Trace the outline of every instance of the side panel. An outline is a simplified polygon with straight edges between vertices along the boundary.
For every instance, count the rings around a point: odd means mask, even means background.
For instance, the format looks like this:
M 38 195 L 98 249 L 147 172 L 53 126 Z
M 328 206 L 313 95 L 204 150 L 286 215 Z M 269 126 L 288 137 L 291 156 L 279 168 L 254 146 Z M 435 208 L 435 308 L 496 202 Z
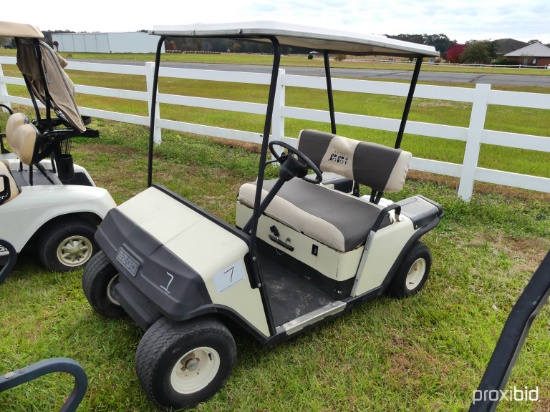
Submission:
M 381 286 L 389 272 L 391 268 L 406 244 L 415 232 L 412 221 L 406 217 L 401 216 L 399 222 L 395 222 L 389 226 L 379 230 L 375 233 L 370 235 L 366 245 L 359 269 L 357 279 L 351 294 L 353 296 L 358 296 Z
M 356 249 L 345 253 L 337 251 L 267 216 L 263 215 L 258 222 L 258 237 L 269 245 L 273 246 L 285 253 L 313 268 L 328 278 L 341 282 L 352 278 L 356 275 L 358 266 L 362 255 L 363 248 L 360 247 Z M 237 202 L 237 215 L 236 220 L 238 226 L 242 227 L 252 215 L 252 209 Z M 276 244 L 270 237 L 272 225 L 276 227 L 280 235 L 279 239 L 293 248 L 292 251 Z

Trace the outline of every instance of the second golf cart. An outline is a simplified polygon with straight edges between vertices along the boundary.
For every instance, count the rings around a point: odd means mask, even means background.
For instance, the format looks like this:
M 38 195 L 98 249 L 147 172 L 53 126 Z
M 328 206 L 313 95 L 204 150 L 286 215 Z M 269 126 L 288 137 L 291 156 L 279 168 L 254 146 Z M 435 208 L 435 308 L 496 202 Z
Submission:
M 0 22 L 0 36 L 14 37 L 17 47 L 17 65 L 21 71 L 35 111 L 35 119 L 31 120 L 23 113 L 14 113 L 8 105 L 1 105 L 10 113 L 5 130 L 5 136 L 0 137 L 0 235 L 12 244 L 18 254 L 27 246 L 35 246 L 42 264 L 51 271 L 70 271 L 82 267 L 98 249 L 93 238 L 97 227 L 108 211 L 116 205 L 107 190 L 97 187 L 88 173 L 83 167 L 74 164 L 70 150 L 72 137 L 99 137 L 98 131 L 85 127 L 92 119 L 80 115 L 74 96 L 74 85 L 63 70 L 64 60 L 42 40 L 45 36 L 36 26 L 20 23 Z M 0 245 L 0 264 L 7 259 L 8 251 Z M 3 137 L 11 150 L 4 148 Z
M 423 57 L 439 56 L 433 47 L 373 36 L 271 22 L 155 27 L 150 34 L 160 35 L 153 89 L 157 91 L 161 44 L 169 37 L 204 38 L 214 37 L 265 42 L 273 44 L 274 56 L 257 180 L 240 187 L 236 204 L 236 228 L 168 189 L 152 183 L 153 134 L 155 114 L 151 114 L 149 188 L 109 212 L 97 232 L 96 239 L 101 251 L 89 261 L 83 275 L 83 291 L 94 310 L 106 317 L 130 316 L 145 332 L 136 353 L 136 369 L 139 380 L 149 399 L 164 408 L 178 408 L 204 401 L 217 392 L 228 378 L 236 360 L 236 346 L 228 325 L 237 324 L 266 345 L 277 344 L 383 293 L 398 297 L 413 295 L 423 287 L 431 267 L 431 253 L 420 238 L 438 225 L 443 209 L 435 202 L 418 195 L 394 203 L 382 197 L 384 192 L 400 191 L 405 181 L 412 153 L 399 149 Z M 333 53 L 356 55 L 386 55 L 417 59 L 395 147 L 354 140 L 337 135 L 328 55 Z M 282 45 L 323 51 L 332 133 L 303 129 L 295 145 L 270 139 L 270 133 Z M 280 162 L 279 179 L 263 179 L 269 152 Z M 327 173 L 336 173 L 350 190 L 338 190 L 328 181 Z M 358 184 L 370 188 L 371 194 L 359 197 Z

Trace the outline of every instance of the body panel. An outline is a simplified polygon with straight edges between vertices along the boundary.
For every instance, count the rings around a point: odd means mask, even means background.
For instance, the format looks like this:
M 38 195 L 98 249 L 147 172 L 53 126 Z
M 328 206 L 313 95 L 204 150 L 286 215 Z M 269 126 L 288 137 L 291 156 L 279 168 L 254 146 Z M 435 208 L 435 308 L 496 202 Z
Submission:
M 101 188 L 85 186 L 46 185 L 22 187 L 19 195 L 9 202 L 0 206 L 0 224 L 2 235 L 13 244 L 19 253 L 31 237 L 47 222 L 57 217 L 75 213 L 91 213 L 103 219 L 109 210 L 117 205 L 106 190 Z
M 245 257 L 248 253 L 248 245 L 244 240 L 157 188 L 151 187 L 119 206 L 118 211 L 132 221 L 134 225 L 154 238 L 175 257 L 200 275 L 207 289 L 213 304 L 229 307 L 267 336 L 269 335 L 265 316 L 259 291 L 251 287 Z

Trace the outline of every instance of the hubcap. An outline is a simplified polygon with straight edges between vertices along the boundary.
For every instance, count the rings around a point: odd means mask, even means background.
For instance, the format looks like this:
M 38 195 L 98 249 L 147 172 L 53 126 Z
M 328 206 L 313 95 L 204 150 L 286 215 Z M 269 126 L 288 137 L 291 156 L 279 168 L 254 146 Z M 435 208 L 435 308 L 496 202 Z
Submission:
M 408 290 L 414 290 L 421 282 L 424 277 L 426 270 L 426 262 L 424 258 L 419 258 L 412 264 L 407 274 L 406 279 L 406 286 Z
M 212 348 L 206 347 L 200 347 L 188 352 L 175 363 L 170 376 L 170 382 L 174 390 L 182 394 L 189 394 L 194 393 L 206 387 L 216 376 L 220 366 L 220 358 L 218 352 Z
M 58 245 L 57 252 L 57 259 L 64 265 L 70 267 L 77 267 L 87 262 L 91 257 L 93 250 L 93 246 L 91 242 L 87 237 L 79 235 L 74 235 L 65 239 Z
M 120 306 L 120 304 L 117 299 L 115 299 L 112 292 L 115 286 L 118 282 L 119 276 L 119 274 L 116 274 L 109 282 L 107 286 L 107 296 L 110 301 L 114 304 L 118 306 Z

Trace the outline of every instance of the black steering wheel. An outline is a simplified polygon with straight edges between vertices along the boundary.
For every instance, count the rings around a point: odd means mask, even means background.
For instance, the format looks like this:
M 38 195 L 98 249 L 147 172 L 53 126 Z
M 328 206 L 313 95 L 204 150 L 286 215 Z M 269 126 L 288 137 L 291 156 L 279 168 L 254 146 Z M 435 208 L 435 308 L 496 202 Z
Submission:
M 293 176 L 299 177 L 310 183 L 317 184 L 322 183 L 322 173 L 318 167 L 303 153 L 287 143 L 280 141 L 271 141 L 269 144 L 269 148 L 275 159 L 282 165 L 290 161 L 292 162 L 292 165 L 287 165 L 288 169 L 292 170 Z M 288 156 L 280 156 L 274 148 L 274 146 L 279 146 L 288 150 L 289 154 Z M 315 178 L 311 178 L 307 176 L 307 172 L 310 168 L 315 174 Z

